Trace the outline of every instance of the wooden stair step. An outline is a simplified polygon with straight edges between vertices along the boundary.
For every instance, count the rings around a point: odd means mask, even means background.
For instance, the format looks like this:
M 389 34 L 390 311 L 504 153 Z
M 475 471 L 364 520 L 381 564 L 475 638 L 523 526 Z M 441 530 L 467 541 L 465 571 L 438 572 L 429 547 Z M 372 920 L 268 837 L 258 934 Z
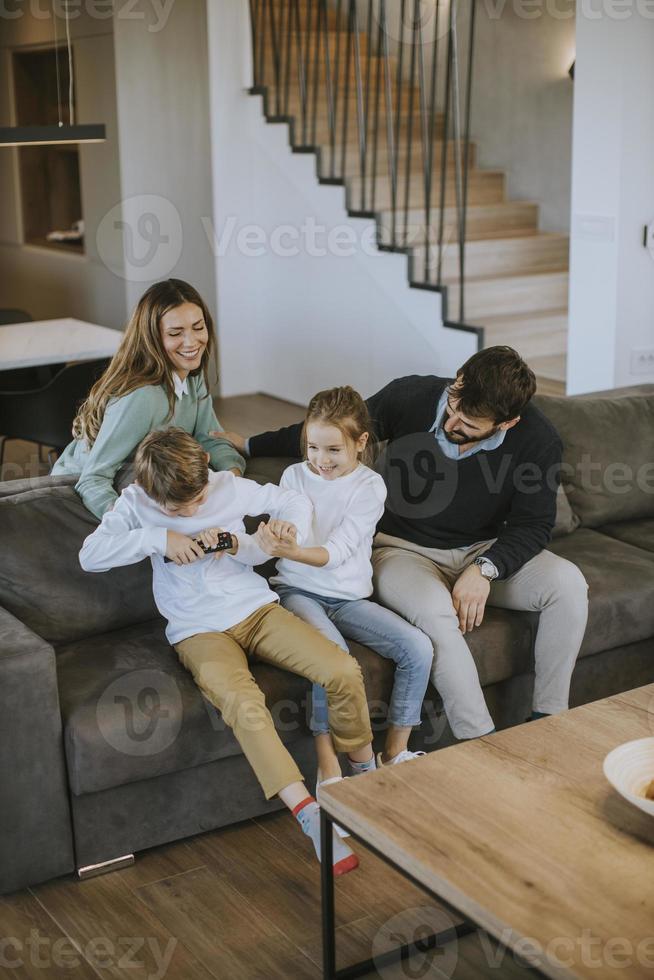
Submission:
M 386 142 L 385 128 L 379 135 L 376 157 L 376 174 L 381 175 L 389 175 L 393 161 Z M 353 140 L 348 142 L 346 150 L 346 165 L 349 173 L 358 174 L 360 163 L 359 146 Z M 423 174 L 423 150 L 422 141 L 414 139 L 411 145 L 411 173 Z M 458 150 L 454 142 L 450 140 L 447 145 L 447 156 L 448 168 L 454 168 L 458 152 L 463 156 L 463 142 L 459 141 L 460 145 Z M 397 154 L 397 174 L 403 176 L 406 172 L 408 155 L 405 141 Z M 443 158 L 444 141 L 434 141 L 432 158 L 434 167 L 440 168 Z M 374 142 L 370 137 L 367 152 L 367 173 L 372 173 L 374 153 Z M 468 149 L 469 168 L 474 169 L 476 158 L 476 145 L 471 142 Z M 330 144 L 326 143 L 326 149 L 330 149 Z
M 520 237 L 467 242 L 465 254 L 465 270 L 467 278 L 475 278 L 550 270 L 559 270 L 567 268 L 569 253 L 569 240 L 567 236 L 540 232 L 527 239 Z M 459 258 L 458 249 L 448 248 L 442 257 L 442 277 L 446 281 L 459 279 Z M 424 270 L 427 248 L 421 247 L 414 251 L 414 260 L 416 267 Z M 432 246 L 429 250 L 429 268 L 435 270 L 437 262 L 437 248 Z
M 477 323 L 484 325 L 487 317 L 524 313 L 539 312 L 566 307 L 568 300 L 568 270 L 523 275 L 505 276 L 467 281 L 465 291 L 466 320 L 470 323 Z M 452 294 L 455 298 L 458 290 L 452 289 Z M 450 312 L 456 312 L 456 304 Z
M 565 354 L 567 349 L 568 325 L 568 310 L 549 310 L 541 313 L 521 314 L 508 317 L 486 318 L 482 324 L 485 331 L 485 346 L 508 345 L 516 349 L 527 360 L 534 357 Z
M 547 382 L 553 382 L 562 386 L 558 392 L 553 385 L 548 386 L 551 393 L 556 393 L 565 394 L 566 378 L 567 358 L 565 354 L 556 354 L 539 357 L 535 357 L 530 360 L 529 365 L 537 376 L 537 381 L 543 379 Z M 539 384 L 539 390 L 545 393 L 543 389 Z
M 466 241 L 472 240 L 536 234 L 538 226 L 538 205 L 532 202 L 517 201 L 505 201 L 498 204 L 469 206 L 467 213 Z M 411 209 L 408 214 L 406 243 L 408 247 L 423 245 L 427 242 L 427 231 L 423 212 Z M 446 208 L 444 212 L 444 240 L 446 248 L 455 248 L 458 234 L 458 216 L 456 208 Z M 379 235 L 382 244 L 391 245 L 392 212 L 381 210 L 379 214 Z M 433 209 L 428 241 L 434 242 L 438 235 L 440 215 L 439 209 Z M 396 245 L 404 245 L 404 210 L 396 216 Z
M 396 130 L 398 106 L 400 111 L 400 126 L 403 132 L 410 114 L 408 109 L 412 108 L 414 123 L 421 120 L 421 112 L 419 100 L 415 97 L 412 104 L 409 91 L 405 88 L 398 96 L 394 94 L 391 104 L 393 125 Z M 328 118 L 329 108 L 329 99 L 326 85 L 321 85 L 318 90 L 317 107 L 318 114 Z M 289 89 L 289 98 L 290 104 L 296 107 L 301 107 L 301 97 L 298 78 L 291 78 Z M 337 107 L 337 113 L 341 113 L 346 93 L 344 87 L 333 88 L 333 100 Z M 356 111 L 358 95 L 355 87 L 351 85 L 347 95 L 347 100 L 349 104 L 349 112 Z M 380 124 L 386 125 L 386 105 L 383 97 L 379 108 Z M 308 104 L 313 105 L 313 78 L 307 86 Z M 275 85 L 274 73 L 266 73 L 265 82 L 274 89 Z M 369 103 L 369 113 L 372 120 L 374 112 L 374 100 L 371 96 Z M 284 91 L 285 81 L 282 75 L 280 81 L 280 88 Z M 436 117 L 443 119 L 443 112 L 438 112 Z M 365 93 L 363 101 L 365 107 Z
M 505 176 L 503 172 L 495 171 L 476 170 L 470 172 L 468 183 L 468 205 L 501 203 L 505 198 Z M 392 207 L 392 190 L 390 177 L 386 175 L 379 175 L 376 182 L 375 205 L 377 209 L 386 209 Z M 409 181 L 409 208 L 421 208 L 426 200 L 424 180 L 422 176 L 411 174 Z M 349 201 L 360 207 L 364 185 L 363 179 L 359 176 L 348 177 Z M 445 203 L 452 206 L 456 205 L 456 182 L 452 173 L 446 181 Z M 435 167 L 431 193 L 431 206 L 436 207 L 440 202 L 439 170 Z M 406 196 L 406 180 L 399 180 L 396 191 L 396 206 L 405 206 Z M 371 201 L 371 180 L 365 179 L 365 201 Z

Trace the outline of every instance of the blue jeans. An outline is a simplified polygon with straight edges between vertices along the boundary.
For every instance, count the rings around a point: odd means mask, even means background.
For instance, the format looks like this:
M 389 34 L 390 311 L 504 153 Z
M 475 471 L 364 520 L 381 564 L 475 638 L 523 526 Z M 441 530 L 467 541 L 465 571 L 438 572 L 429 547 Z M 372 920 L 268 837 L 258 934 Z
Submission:
M 345 637 L 365 645 L 395 663 L 395 677 L 388 717 L 389 724 L 399 727 L 411 727 L 420 724 L 421 707 L 429 679 L 434 654 L 432 643 L 424 633 L 390 610 L 366 599 L 346 600 L 321 596 L 279 584 L 276 588 L 283 606 L 348 652 Z M 309 727 L 315 735 L 329 732 L 327 698 L 325 689 L 315 684 L 312 689 L 312 714 Z

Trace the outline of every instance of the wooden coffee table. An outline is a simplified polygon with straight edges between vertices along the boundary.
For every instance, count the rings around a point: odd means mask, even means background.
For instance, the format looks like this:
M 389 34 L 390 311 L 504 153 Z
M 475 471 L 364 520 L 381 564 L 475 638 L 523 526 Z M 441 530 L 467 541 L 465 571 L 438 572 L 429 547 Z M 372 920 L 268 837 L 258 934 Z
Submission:
M 637 978 L 654 976 L 654 820 L 624 801 L 607 783 L 601 767 L 607 752 L 625 741 L 654 735 L 654 684 L 431 754 L 420 759 L 326 787 L 321 793 L 324 828 L 335 820 L 363 842 L 452 910 L 452 923 L 460 922 L 462 916 L 547 977 Z M 324 870 L 331 867 L 331 834 L 323 833 L 323 902 L 324 977 L 359 976 L 358 967 L 335 971 L 333 877 Z M 431 938 L 432 946 L 453 938 L 452 932 Z

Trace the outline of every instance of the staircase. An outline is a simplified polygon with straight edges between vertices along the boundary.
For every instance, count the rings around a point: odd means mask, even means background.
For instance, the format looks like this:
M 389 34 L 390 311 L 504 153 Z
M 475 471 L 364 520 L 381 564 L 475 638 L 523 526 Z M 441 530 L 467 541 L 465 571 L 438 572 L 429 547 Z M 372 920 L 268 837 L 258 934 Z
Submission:
M 355 0 L 251 0 L 255 81 L 252 92 L 263 95 L 267 121 L 288 123 L 293 152 L 316 153 L 319 182 L 343 185 L 349 215 L 376 218 L 378 248 L 407 253 L 410 286 L 442 292 L 445 324 L 460 329 L 479 328 L 480 346 L 507 344 L 517 349 L 535 371 L 540 391 L 565 393 L 569 238 L 564 235 L 539 231 L 539 203 L 508 199 L 504 172 L 477 167 L 477 147 L 470 137 L 471 104 L 474 100 L 474 0 L 469 0 L 459 25 L 454 20 L 462 11 L 449 4 L 449 23 L 435 25 L 433 37 L 425 37 L 418 0 L 402 0 L 399 23 L 392 25 L 386 16 L 384 0 L 368 0 L 367 17 Z

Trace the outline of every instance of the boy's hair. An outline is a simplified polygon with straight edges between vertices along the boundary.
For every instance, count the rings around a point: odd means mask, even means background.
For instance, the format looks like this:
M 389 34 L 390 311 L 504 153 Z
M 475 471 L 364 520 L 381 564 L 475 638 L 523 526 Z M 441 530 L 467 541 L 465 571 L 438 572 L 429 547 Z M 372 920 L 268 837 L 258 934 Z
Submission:
M 494 346 L 482 350 L 471 357 L 457 372 L 457 389 L 458 407 L 465 414 L 475 418 L 491 418 L 497 424 L 511 420 L 521 415 L 537 389 L 534 373 L 516 351 L 508 346 Z
M 361 455 L 361 462 L 370 466 L 374 457 L 374 444 L 375 440 L 372 423 L 365 402 L 359 393 L 349 386 L 342 386 L 318 392 L 310 401 L 303 426 L 301 440 L 304 456 L 307 456 L 307 427 L 309 423 L 317 421 L 332 425 L 339 429 L 347 439 L 356 442 L 365 433 L 369 433 L 369 439 Z
M 161 430 L 155 430 L 145 437 L 137 448 L 134 464 L 136 480 L 148 496 L 162 506 L 188 503 L 200 494 L 208 483 L 209 473 L 207 453 L 194 438 L 178 426 Z

